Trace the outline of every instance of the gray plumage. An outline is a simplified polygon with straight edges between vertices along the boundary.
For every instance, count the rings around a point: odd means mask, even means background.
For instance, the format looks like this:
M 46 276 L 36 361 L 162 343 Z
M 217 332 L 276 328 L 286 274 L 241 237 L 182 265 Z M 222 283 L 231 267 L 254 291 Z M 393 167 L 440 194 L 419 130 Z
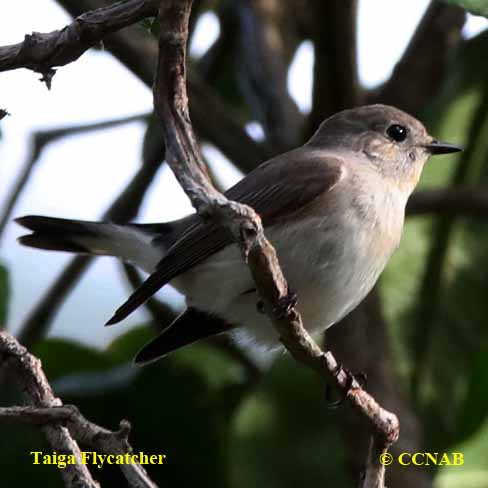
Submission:
M 392 107 L 375 105 L 342 112 L 326 120 L 308 143 L 301 147 L 276 157 L 261 165 L 225 193 L 228 198 L 250 205 L 260 214 L 268 237 L 277 250 L 281 265 L 291 287 L 299 296 L 298 308 L 308 329 L 313 333 L 324 329 L 341 319 L 358 304 L 371 289 L 400 241 L 406 202 L 418 181 L 423 165 L 431 154 L 453 152 L 459 148 L 434 141 L 419 121 Z M 185 294 L 189 311 L 178 318 L 171 327 L 144 350 L 139 357 L 143 361 L 151 360 L 187 343 L 212 334 L 232 330 L 238 340 L 268 349 L 276 348 L 279 344 L 275 331 L 256 307 L 257 298 L 252 279 L 236 245 L 225 231 L 193 215 L 171 223 L 115 225 L 31 216 L 22 218 L 18 222 L 34 232 L 19 241 L 31 247 L 103 255 L 112 255 L 134 264 L 152 274 L 117 311 L 109 323 L 118 323 L 166 284 L 170 283 Z

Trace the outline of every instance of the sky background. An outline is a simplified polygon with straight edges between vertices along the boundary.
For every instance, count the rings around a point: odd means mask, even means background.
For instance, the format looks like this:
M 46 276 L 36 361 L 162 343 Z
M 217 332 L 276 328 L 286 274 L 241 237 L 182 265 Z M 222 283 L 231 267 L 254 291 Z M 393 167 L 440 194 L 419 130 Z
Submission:
M 27 70 L 0 73 L 0 108 L 6 108 L 12 115 L 2 121 L 2 140 L 0 144 L 0 206 L 4 200 L 27 155 L 29 136 L 36 130 L 117 118 L 151 111 L 152 92 L 109 54 L 92 50 L 83 55 L 78 61 L 59 69 L 54 79 L 51 92 L 38 80 L 39 75 Z M 138 169 L 144 128 L 139 122 L 120 127 L 67 138 L 47 147 L 14 212 L 14 216 L 36 214 L 92 220 L 98 219 Z M 66 302 L 55 320 L 51 335 L 67 337 L 103 347 L 116 336 L 146 319 L 145 311 L 138 311 L 116 327 L 104 328 L 103 324 L 125 299 L 130 291 L 113 259 L 103 257 L 94 263 Z M 369 87 L 386 80 L 405 47 L 428 4 L 428 0 L 360 0 L 358 39 L 359 70 L 361 81 Z M 15 239 L 24 232 L 12 223 L 0 243 L 0 261 L 9 268 L 13 294 L 10 304 L 9 329 L 15 333 L 31 308 L 41 297 L 70 258 L 68 254 L 37 251 L 19 246 Z M 25 34 L 33 31 L 48 32 L 62 27 L 71 21 L 69 17 L 53 0 L 0 0 L 0 46 L 20 42 Z M 191 206 L 166 166 L 158 175 L 147 196 L 138 220 L 142 222 L 171 220 L 191 212 Z M 310 109 L 313 58 L 311 44 L 306 42 L 299 47 L 289 74 L 289 89 L 302 111 L 306 112 Z M 206 14 L 198 26 L 190 51 L 195 56 L 201 55 L 219 34 L 218 20 L 211 14 Z M 207 146 L 204 151 L 210 163 L 216 167 L 229 186 L 240 178 L 240 174 L 214 148 Z M 470 16 L 463 35 L 470 37 L 487 27 L 488 21 L 479 17 Z M 182 306 L 182 298 L 167 286 L 159 295 Z M 259 133 L 255 126 L 250 128 L 253 134 Z M 115 78 L 117 90 L 113 89 Z

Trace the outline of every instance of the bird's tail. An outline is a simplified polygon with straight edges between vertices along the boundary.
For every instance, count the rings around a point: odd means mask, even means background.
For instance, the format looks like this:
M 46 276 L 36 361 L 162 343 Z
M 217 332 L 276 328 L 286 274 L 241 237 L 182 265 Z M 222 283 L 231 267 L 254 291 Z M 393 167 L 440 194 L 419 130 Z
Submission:
M 172 237 L 171 223 L 159 224 L 133 224 L 121 225 L 105 222 L 93 222 L 37 216 L 27 216 L 16 219 L 17 223 L 33 232 L 18 239 L 21 244 L 31 247 L 48 250 L 62 251 L 92 255 L 103 255 L 114 256 L 131 263 L 151 273 L 157 264 L 164 255 L 165 251 L 171 243 Z

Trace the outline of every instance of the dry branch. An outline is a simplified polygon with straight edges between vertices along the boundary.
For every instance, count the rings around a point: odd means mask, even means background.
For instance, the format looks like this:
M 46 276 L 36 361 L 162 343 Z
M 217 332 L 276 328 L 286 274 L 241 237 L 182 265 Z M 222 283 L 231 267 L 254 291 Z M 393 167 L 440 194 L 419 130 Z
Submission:
M 112 6 L 106 6 L 84 13 L 85 9 L 94 6 L 99 6 L 99 2 L 88 0 L 63 0 L 59 2 L 75 17 L 73 22 L 63 29 L 44 34 L 36 33 L 33 39 L 36 41 L 35 50 L 31 47 L 33 40 L 29 37 L 21 43 L 15 45 L 0 47 L 0 71 L 11 69 L 24 68 L 51 73 L 53 67 L 67 64 L 76 60 L 88 49 L 103 41 L 105 50 L 111 53 L 146 84 L 151 87 L 153 80 L 154 66 L 157 59 L 157 42 L 153 37 L 146 34 L 139 28 L 134 26 L 121 30 L 117 29 L 137 22 L 145 17 L 156 15 L 159 0 L 132 0 Z M 189 87 L 192 97 L 191 108 L 195 125 L 202 136 L 217 147 L 235 164 L 245 171 L 250 171 L 261 161 L 271 156 L 266 146 L 256 142 L 246 132 L 238 119 L 211 87 L 207 84 L 194 72 L 189 78 Z M 96 28 L 87 24 L 87 20 L 96 19 Z M 118 22 L 111 19 L 115 8 Z M 212 114 L 212 123 L 208 123 L 208 113 Z M 57 49 L 63 54 L 62 58 L 57 55 Z M 28 56 L 23 54 L 19 57 L 17 53 L 28 52 Z
M 81 453 L 76 441 L 106 454 L 124 454 L 133 452 L 128 440 L 131 428 L 129 422 L 122 420 L 118 431 L 112 432 L 86 419 L 75 406 L 62 404 L 61 400 L 55 396 L 42 369 L 40 360 L 32 355 L 11 336 L 5 332 L 0 332 L 0 365 L 16 376 L 17 381 L 30 405 L 26 407 L 12 407 L 0 408 L 0 422 L 9 423 L 18 422 L 41 425 L 53 449 L 68 454 L 73 454 L 77 462 L 75 465 L 68 464 L 61 472 L 67 487 L 99 488 L 99 485 L 92 478 L 86 466 L 82 463 Z M 134 488 L 158 488 L 150 479 L 142 466 L 136 463 L 121 464 L 120 466 L 130 486 Z
M 5 332 L 0 332 L 0 364 L 3 370 L 8 370 L 9 375 L 14 375 L 24 394 L 26 402 L 32 406 L 46 408 L 58 407 L 62 405 L 61 401 L 55 397 L 41 367 L 40 361 L 34 357 L 10 335 Z M 46 437 L 53 450 L 60 451 L 74 456 L 78 464 L 68 466 L 61 471 L 66 487 L 100 488 L 93 479 L 88 469 L 81 461 L 81 453 L 77 444 L 66 427 L 57 424 L 42 427 Z
M 265 310 L 279 334 L 281 340 L 293 357 L 315 370 L 322 376 L 333 381 L 359 413 L 369 422 L 373 431 L 372 449 L 367 469 L 366 480 L 377 480 L 364 487 L 380 487 L 384 485 L 384 469 L 378 461 L 379 455 L 387 450 L 391 444 L 397 440 L 399 433 L 399 423 L 395 415 L 381 408 L 375 400 L 348 374 L 337 363 L 331 352 L 324 352 L 317 346 L 303 326 L 299 312 L 292 306 L 282 308 L 288 297 L 288 285 L 282 273 L 275 250 L 265 238 L 260 218 L 251 208 L 228 200 L 211 186 L 202 169 L 203 163 L 193 132 L 189 116 L 186 90 L 185 55 L 191 0 L 162 2 L 159 14 L 161 33 L 159 44 L 159 57 L 154 88 L 155 111 L 161 119 L 167 150 L 167 160 L 178 180 L 200 215 L 226 228 L 240 246 L 244 257 L 247 261 L 259 294 L 265 305 Z M 278 316 L 272 310 L 281 310 Z
M 159 0 L 128 0 L 125 2 L 121 2 L 89 12 L 80 16 L 72 23 L 60 31 L 54 31 L 48 34 L 34 33 L 25 36 L 24 42 L 0 48 L 0 71 L 11 70 L 26 67 L 42 74 L 44 80 L 49 88 L 55 71 L 52 66 L 63 66 L 77 59 L 88 49 L 98 43 L 103 37 L 122 28 L 155 14 L 159 4 Z

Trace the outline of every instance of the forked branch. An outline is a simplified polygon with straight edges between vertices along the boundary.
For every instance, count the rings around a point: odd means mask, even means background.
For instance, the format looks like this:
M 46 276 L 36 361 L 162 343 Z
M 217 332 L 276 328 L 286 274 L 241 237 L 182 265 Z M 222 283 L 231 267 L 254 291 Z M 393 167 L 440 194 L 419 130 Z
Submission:
M 53 450 L 75 456 L 76 464 L 67 464 L 65 469 L 60 470 L 67 487 L 99 488 L 99 484 L 93 479 L 87 467 L 82 461 L 82 456 L 77 441 L 106 454 L 123 455 L 133 452 L 128 440 L 131 427 L 128 421 L 122 420 L 118 431 L 113 432 L 88 420 L 73 405 L 63 405 L 60 399 L 55 396 L 41 366 L 40 360 L 33 356 L 8 333 L 0 331 L 0 365 L 9 369 L 9 376 L 14 376 L 17 384 L 23 392 L 28 406 L 0 408 L 0 423 L 23 423 L 41 426 Z M 156 484 L 150 479 L 142 466 L 135 461 L 119 465 L 130 486 L 134 488 L 157 488 Z

